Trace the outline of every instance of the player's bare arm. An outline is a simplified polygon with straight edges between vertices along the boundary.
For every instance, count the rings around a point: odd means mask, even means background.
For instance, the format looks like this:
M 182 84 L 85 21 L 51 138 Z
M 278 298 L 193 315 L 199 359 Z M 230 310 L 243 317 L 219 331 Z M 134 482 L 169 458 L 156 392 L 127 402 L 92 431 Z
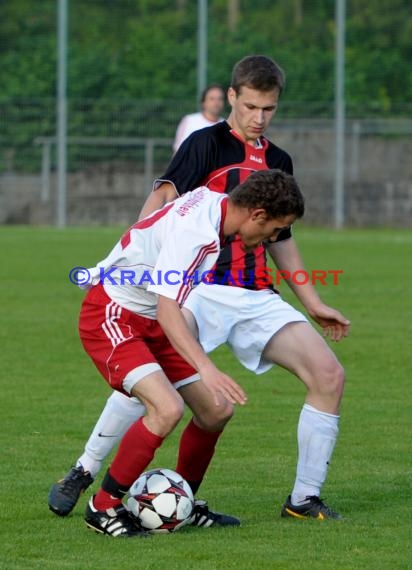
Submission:
M 211 360 L 207 356 L 189 328 L 178 304 L 175 300 L 159 295 L 158 300 L 157 315 L 157 319 L 168 338 L 173 346 L 185 360 L 197 370 L 208 388 L 214 394 L 216 405 L 220 405 L 218 395 L 220 393 L 230 402 L 234 404 L 237 403 L 242 405 L 246 403 L 246 395 L 242 388 L 231 378 L 227 375 L 218 370 Z
M 177 193 L 174 185 L 170 183 L 166 182 L 160 185 L 156 190 L 153 190 L 147 198 L 143 206 L 138 219 L 140 220 L 146 217 L 156 210 L 161 208 L 167 203 L 173 201 L 177 197 Z
M 349 334 L 350 321 L 334 308 L 330 307 L 323 303 L 310 281 L 305 284 L 296 284 L 291 278 L 286 280 L 288 285 L 306 309 L 309 314 L 323 329 L 324 336 L 328 336 L 334 341 L 338 341 Z M 268 249 L 270 254 L 278 269 L 287 271 L 292 275 L 297 271 L 305 271 L 304 266 L 295 239 L 291 238 L 270 244 Z

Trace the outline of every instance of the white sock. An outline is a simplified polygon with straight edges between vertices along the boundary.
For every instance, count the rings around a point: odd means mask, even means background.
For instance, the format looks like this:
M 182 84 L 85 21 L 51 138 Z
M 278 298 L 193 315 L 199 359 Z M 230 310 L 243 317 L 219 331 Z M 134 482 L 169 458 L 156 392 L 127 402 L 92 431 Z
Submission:
M 89 471 L 92 477 L 95 478 L 101 468 L 103 461 L 133 423 L 143 415 L 146 411 L 145 406 L 136 398 L 130 398 L 119 392 L 114 391 L 108 399 L 104 408 L 86 444 L 83 455 L 77 461 L 76 466 L 81 465 L 85 471 Z
M 333 414 L 322 412 L 308 404 L 304 404 L 300 416 L 298 427 L 298 461 L 296 478 L 291 498 L 292 504 L 297 505 L 305 501 L 307 496 L 319 496 L 321 488 L 326 478 L 329 461 L 332 455 L 338 433 L 338 424 L 339 416 Z

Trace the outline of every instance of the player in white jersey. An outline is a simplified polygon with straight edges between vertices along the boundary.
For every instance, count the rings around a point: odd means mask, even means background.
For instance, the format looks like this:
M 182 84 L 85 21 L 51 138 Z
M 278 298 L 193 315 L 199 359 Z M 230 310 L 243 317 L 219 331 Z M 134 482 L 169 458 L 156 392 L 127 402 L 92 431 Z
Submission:
M 146 414 L 133 424 L 123 437 L 118 451 L 104 478 L 101 488 L 88 504 L 85 519 L 88 527 L 98 532 L 112 536 L 135 537 L 145 535 L 123 505 L 122 499 L 134 481 L 147 467 L 165 438 L 182 418 L 185 402 L 193 412 L 189 436 L 181 442 L 177 470 L 189 483 L 201 481 L 213 455 L 215 446 L 225 424 L 231 418 L 233 405 L 246 403 L 245 393 L 234 380 L 217 369 L 205 353 L 184 319 L 181 306 L 200 277 L 212 269 L 227 237 L 238 234 L 246 248 L 254 248 L 264 241 L 277 238 L 278 234 L 288 228 L 304 211 L 303 197 L 293 177 L 278 170 L 255 172 L 229 196 L 212 193 L 204 186 L 188 193 L 132 226 L 123 236 L 106 258 L 90 270 L 90 287 L 83 303 L 79 321 L 79 331 L 83 346 L 102 375 L 112 388 L 137 399 L 146 407 Z M 222 525 L 238 525 L 240 521 L 234 517 L 209 512 L 205 504 L 197 504 L 193 517 L 193 524 L 200 526 L 206 521 Z
M 104 284 L 104 290 L 114 302 L 131 311 L 152 319 L 156 319 L 157 305 L 157 294 L 175 298 L 182 306 L 195 281 L 195 277 L 214 265 L 220 248 L 216 227 L 223 221 L 227 206 L 227 195 L 213 196 L 206 187 L 201 187 L 185 195 L 186 200 L 173 202 L 131 227 L 116 245 L 107 257 L 89 271 L 90 277 L 89 281 L 90 285 Z M 187 271 L 195 263 L 196 275 Z M 184 248 L 180 240 L 185 239 Z M 221 210 L 216 206 L 220 204 Z

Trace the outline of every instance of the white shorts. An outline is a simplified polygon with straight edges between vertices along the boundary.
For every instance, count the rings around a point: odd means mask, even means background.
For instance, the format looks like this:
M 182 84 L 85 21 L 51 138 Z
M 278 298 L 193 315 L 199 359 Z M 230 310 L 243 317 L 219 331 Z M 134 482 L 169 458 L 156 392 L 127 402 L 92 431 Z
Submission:
M 273 362 L 264 359 L 262 354 L 267 344 L 274 334 L 287 324 L 293 322 L 307 322 L 306 317 L 287 303 L 277 294 L 268 289 L 257 291 L 236 287 L 222 285 L 201 283 L 192 290 L 185 302 L 184 307 L 192 312 L 196 320 L 199 331 L 199 340 L 206 352 L 210 352 L 223 343 L 227 343 L 243 366 L 257 374 L 265 372 L 273 366 Z

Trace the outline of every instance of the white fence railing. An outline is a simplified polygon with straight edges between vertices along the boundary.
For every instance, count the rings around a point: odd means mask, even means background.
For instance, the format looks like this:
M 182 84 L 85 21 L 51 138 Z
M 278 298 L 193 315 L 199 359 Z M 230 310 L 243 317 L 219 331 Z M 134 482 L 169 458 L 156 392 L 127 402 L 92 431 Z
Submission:
M 155 147 L 167 147 L 171 149 L 173 140 L 169 138 L 153 138 L 131 137 L 67 137 L 67 145 L 106 147 L 143 147 L 144 151 L 144 166 L 143 164 L 145 193 L 147 194 L 151 191 L 154 175 L 154 155 Z M 42 146 L 41 186 L 41 201 L 46 204 L 50 199 L 51 152 L 52 146 L 56 144 L 56 137 L 38 137 L 34 140 L 34 144 Z

